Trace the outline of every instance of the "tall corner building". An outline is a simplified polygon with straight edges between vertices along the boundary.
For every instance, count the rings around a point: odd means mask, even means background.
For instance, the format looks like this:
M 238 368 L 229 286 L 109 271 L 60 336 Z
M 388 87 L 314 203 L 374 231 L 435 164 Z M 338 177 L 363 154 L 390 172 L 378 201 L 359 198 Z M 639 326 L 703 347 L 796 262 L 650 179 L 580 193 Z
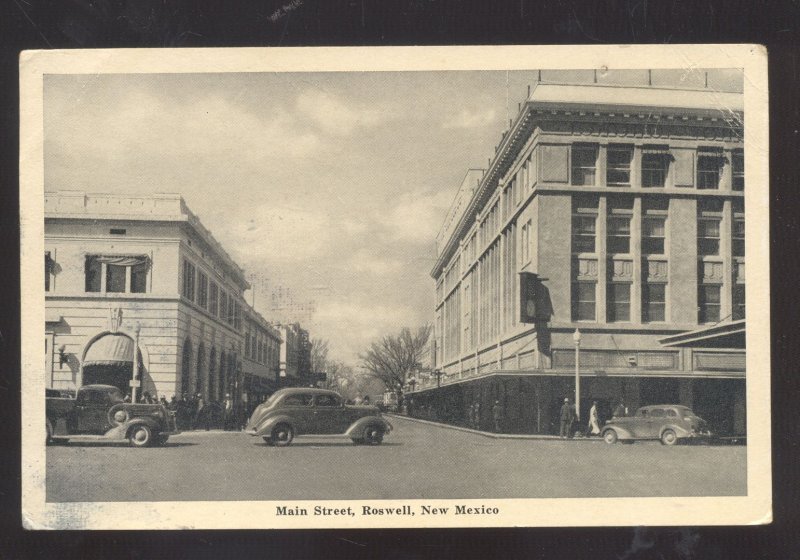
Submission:
M 743 97 L 740 92 L 643 86 L 537 83 L 504 136 L 486 170 L 469 170 L 437 238 L 437 261 L 430 274 L 435 280 L 435 366 L 441 373 L 438 380 L 428 378 L 414 388 L 413 399 L 434 409 L 439 418 L 463 422 L 471 405 L 482 403 L 482 424 L 491 425 L 490 409 L 498 399 L 504 408 L 507 431 L 530 433 L 557 433 L 558 410 L 565 397 L 575 400 L 576 358 L 579 363 L 581 419 L 596 400 L 606 415 L 621 402 L 631 411 L 648 404 L 680 403 L 691 407 L 721 433 L 745 433 L 745 290 Z

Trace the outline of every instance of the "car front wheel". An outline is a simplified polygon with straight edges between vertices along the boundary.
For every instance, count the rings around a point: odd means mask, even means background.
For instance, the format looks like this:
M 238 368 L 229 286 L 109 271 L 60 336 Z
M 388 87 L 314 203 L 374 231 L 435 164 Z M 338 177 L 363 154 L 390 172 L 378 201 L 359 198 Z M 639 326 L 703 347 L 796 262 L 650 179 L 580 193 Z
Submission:
M 287 424 L 279 424 L 273 428 L 270 438 L 272 445 L 280 447 L 287 446 L 292 442 L 294 435 L 292 427 Z
M 667 429 L 662 433 L 661 438 L 661 443 L 664 445 L 674 445 L 678 443 L 678 438 L 675 432 L 671 429 Z
M 618 440 L 618 436 L 615 430 L 611 429 L 607 430 L 603 433 L 603 438 L 605 442 L 609 444 L 615 444 Z
M 364 442 L 368 445 L 377 445 L 381 444 L 383 439 L 384 433 L 384 429 L 380 426 L 375 425 L 371 425 L 366 428 L 364 435 Z
M 133 427 L 129 435 L 130 444 L 136 447 L 146 447 L 152 445 L 154 438 L 152 431 L 148 426 L 143 424 Z

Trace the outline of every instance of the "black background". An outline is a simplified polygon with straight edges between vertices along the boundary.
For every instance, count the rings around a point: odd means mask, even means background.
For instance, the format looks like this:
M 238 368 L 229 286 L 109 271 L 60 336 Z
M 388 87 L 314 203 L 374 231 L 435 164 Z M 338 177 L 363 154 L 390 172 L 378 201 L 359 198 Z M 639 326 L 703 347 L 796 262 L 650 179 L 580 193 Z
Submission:
M 0 269 L 0 433 L 3 437 L 0 469 L 0 559 L 33 558 L 339 558 L 456 558 L 659 559 L 788 559 L 798 557 L 798 456 L 797 452 L 799 379 L 797 326 L 798 234 L 799 147 L 800 0 L 762 2 L 755 0 L 626 0 L 546 0 L 502 2 L 326 0 L 239 2 L 231 0 L 6 0 L 0 7 L 0 149 L 2 265 Z M 304 46 L 555 44 L 706 43 L 763 43 L 769 50 L 771 203 L 773 460 L 774 524 L 760 527 L 460 530 L 258 531 L 23 532 L 20 517 L 19 299 L 18 134 L 18 54 L 23 49 L 143 47 Z M 603 506 L 597 507 L 597 522 L 603 522 Z M 767 375 L 766 369 L 748 372 L 749 376 Z

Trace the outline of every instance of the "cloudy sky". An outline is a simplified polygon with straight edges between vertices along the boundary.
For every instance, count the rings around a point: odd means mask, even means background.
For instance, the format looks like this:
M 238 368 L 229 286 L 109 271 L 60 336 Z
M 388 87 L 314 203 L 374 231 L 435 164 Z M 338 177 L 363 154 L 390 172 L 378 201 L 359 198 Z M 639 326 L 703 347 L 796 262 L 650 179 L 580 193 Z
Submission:
M 428 273 L 435 258 L 434 239 L 462 178 L 469 167 L 483 167 L 537 73 L 521 72 L 280 73 L 45 76 L 45 189 L 146 194 L 158 192 L 181 193 L 188 205 L 246 271 L 266 279 L 273 285 L 289 285 L 298 296 L 317 299 L 317 311 L 310 325 L 312 336 L 329 339 L 334 357 L 353 362 L 370 340 L 386 332 L 432 320 L 433 282 Z M 262 303 L 267 295 L 256 293 L 255 306 L 269 319 Z

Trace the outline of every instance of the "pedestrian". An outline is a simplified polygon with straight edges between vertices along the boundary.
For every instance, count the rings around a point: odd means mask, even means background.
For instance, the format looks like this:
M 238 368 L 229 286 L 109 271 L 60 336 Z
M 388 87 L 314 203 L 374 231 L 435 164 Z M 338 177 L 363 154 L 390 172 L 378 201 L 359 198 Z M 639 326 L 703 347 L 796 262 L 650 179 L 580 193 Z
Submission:
M 160 398 L 160 404 L 165 407 L 168 407 L 168 401 L 167 401 L 165 396 L 163 394 Z
M 589 421 L 587 427 L 586 435 L 588 437 L 600 434 L 600 429 L 598 412 L 597 407 L 597 401 L 593 401 L 589 413 Z
M 476 430 L 480 430 L 481 424 L 481 406 L 480 401 L 476 400 L 474 404 L 474 423 L 475 421 L 474 427 Z
M 565 399 L 560 411 L 560 436 L 562 439 L 571 438 L 571 428 L 575 418 L 575 409 L 571 406 L 568 398 Z
M 210 428 L 208 411 L 201 393 L 198 393 L 196 397 L 196 410 L 193 421 L 193 429 L 198 429 L 202 424 L 208 432 Z
M 233 401 L 231 397 L 230 393 L 226 393 L 224 401 L 224 422 L 225 430 L 230 430 L 232 425 L 234 411 L 233 408 Z
M 627 410 L 622 401 L 620 401 L 618 405 L 615 408 L 613 412 L 613 417 L 618 418 L 619 418 L 623 417 L 627 415 Z
M 497 434 L 502 432 L 502 425 L 504 418 L 504 411 L 502 406 L 499 400 L 496 400 L 492 408 L 492 414 L 494 422 L 494 430 Z
M 369 395 L 365 395 L 363 400 L 362 403 L 364 405 L 370 405 L 370 399 Z
M 354 404 L 357 405 L 361 405 L 363 401 L 363 400 L 360 394 L 359 394 L 355 397 L 354 402 Z

